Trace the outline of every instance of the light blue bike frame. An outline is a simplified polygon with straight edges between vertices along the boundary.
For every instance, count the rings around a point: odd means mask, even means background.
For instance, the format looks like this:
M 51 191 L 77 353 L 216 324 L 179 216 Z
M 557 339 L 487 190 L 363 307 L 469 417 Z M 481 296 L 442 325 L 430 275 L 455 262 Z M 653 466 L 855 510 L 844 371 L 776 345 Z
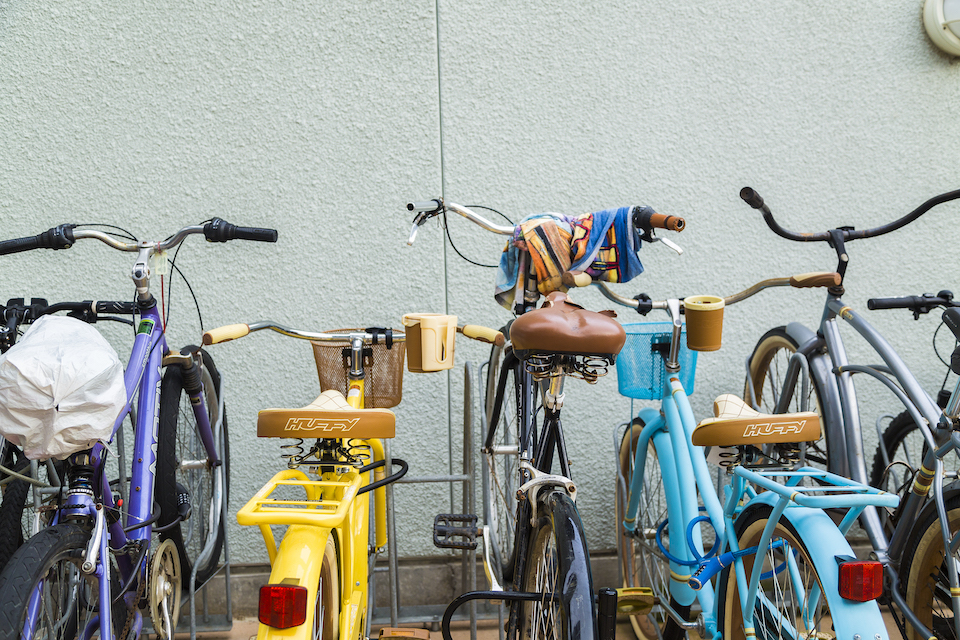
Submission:
M 624 527 L 628 534 L 633 534 L 643 488 L 644 466 L 651 443 L 657 454 L 666 497 L 671 555 L 690 563 L 695 560 L 686 538 L 687 524 L 699 517 L 700 498 L 721 548 L 718 552 L 740 551 L 733 522 L 742 510 L 761 503 L 773 509 L 758 545 L 761 554 L 768 550 L 776 522 L 787 519 L 806 546 L 826 592 L 811 593 L 806 609 L 811 616 L 820 598 L 826 598 L 833 618 L 837 638 L 888 638 L 877 604 L 849 601 L 839 596 L 839 568 L 835 557 L 854 555 L 843 536 L 867 505 L 895 507 L 899 498 L 835 475 L 809 468 L 792 471 L 753 471 L 737 465 L 730 474 L 723 505 L 715 490 L 702 448 L 691 443 L 696 422 L 685 392 L 678 378 L 677 351 L 680 338 L 680 320 L 674 320 L 672 348 L 659 411 L 645 407 L 638 414 L 644 424 L 638 439 Z M 671 561 L 670 596 L 683 606 L 699 601 L 707 637 L 719 640 L 717 588 L 726 588 L 710 580 L 697 592 L 687 582 L 691 568 Z M 762 563 L 756 562 L 751 576 L 746 575 L 742 558 L 736 558 L 734 563 L 745 628 L 752 629 L 755 606 L 763 594 L 758 590 Z M 683 627 L 694 630 L 698 624 L 685 621 L 669 608 L 667 594 L 659 594 L 662 607 Z M 826 508 L 849 509 L 839 527 L 822 511 Z M 691 539 L 699 557 L 705 555 L 700 528 L 695 526 Z M 805 477 L 818 480 L 812 487 L 799 486 Z M 788 571 L 799 581 L 794 563 L 789 562 Z M 762 487 L 765 491 L 758 494 L 753 487 Z M 638 544 L 651 544 L 646 539 Z

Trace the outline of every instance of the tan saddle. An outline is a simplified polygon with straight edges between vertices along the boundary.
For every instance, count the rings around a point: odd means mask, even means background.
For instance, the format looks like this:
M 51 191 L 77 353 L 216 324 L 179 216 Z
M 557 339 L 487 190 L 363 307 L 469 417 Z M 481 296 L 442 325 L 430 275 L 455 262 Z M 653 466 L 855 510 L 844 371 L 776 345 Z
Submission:
M 812 412 L 776 414 L 763 414 L 754 410 L 738 397 L 731 394 L 723 394 L 714 401 L 714 412 L 716 417 L 703 420 L 693 432 L 692 441 L 695 446 L 728 446 L 774 444 L 817 441 L 820 437 L 821 429 L 819 414 Z
M 521 359 L 533 354 L 552 354 L 586 356 L 601 356 L 613 362 L 625 342 L 625 332 L 622 326 L 613 318 L 617 315 L 613 311 L 595 312 L 587 310 L 569 301 L 566 294 L 558 291 L 550 293 L 541 308 L 523 314 L 513 322 L 509 331 L 514 350 Z
M 341 392 L 334 390 L 327 390 L 311 403 L 304 407 L 295 409 L 266 409 L 258 412 L 257 435 L 261 437 L 302 438 L 358 438 L 362 439 L 379 438 L 392 438 L 395 434 L 395 414 L 387 409 L 356 409 L 349 405 Z

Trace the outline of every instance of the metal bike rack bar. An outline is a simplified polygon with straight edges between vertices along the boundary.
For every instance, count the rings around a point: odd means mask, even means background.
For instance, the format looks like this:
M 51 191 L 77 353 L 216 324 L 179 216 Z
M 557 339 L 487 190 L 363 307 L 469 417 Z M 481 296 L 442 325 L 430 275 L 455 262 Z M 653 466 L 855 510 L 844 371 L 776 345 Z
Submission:
M 386 568 L 378 568 L 370 573 L 371 578 L 370 601 L 368 612 L 372 623 L 379 625 L 389 623 L 392 627 L 402 623 L 429 623 L 438 629 L 447 605 L 402 606 L 399 601 L 399 567 L 397 553 L 397 540 L 393 493 L 397 484 L 449 483 L 451 487 L 451 507 L 453 507 L 453 487 L 458 483 L 463 486 L 462 507 L 464 513 L 476 513 L 476 475 L 474 457 L 474 441 L 475 435 L 473 402 L 475 378 L 475 367 L 473 363 L 467 363 L 464 368 L 463 442 L 462 473 L 453 473 L 453 435 L 451 429 L 448 435 L 448 450 L 450 454 L 450 473 L 415 477 L 406 477 L 386 486 L 388 539 Z M 463 550 L 461 562 L 462 570 L 462 591 L 468 592 L 477 590 L 476 550 Z M 376 593 L 373 584 L 374 575 L 385 571 L 388 575 L 389 601 L 389 611 L 375 607 Z M 471 602 L 469 616 L 459 616 L 458 619 L 470 619 L 471 640 L 476 640 L 478 612 L 476 602 Z M 496 618 L 497 612 L 493 609 L 489 612 L 483 611 L 483 617 Z M 387 460 L 391 459 L 389 439 L 385 443 Z

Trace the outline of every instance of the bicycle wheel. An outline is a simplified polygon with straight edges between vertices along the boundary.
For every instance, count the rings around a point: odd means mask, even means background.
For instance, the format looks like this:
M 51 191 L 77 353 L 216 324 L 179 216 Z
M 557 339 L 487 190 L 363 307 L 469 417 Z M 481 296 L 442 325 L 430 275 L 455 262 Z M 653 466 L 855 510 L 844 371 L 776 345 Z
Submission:
M 0 640 L 18 640 L 26 631 L 35 639 L 68 640 L 79 637 L 90 622 L 99 617 L 99 592 L 96 575 L 83 574 L 80 569 L 89 533 L 80 527 L 72 524 L 61 524 L 43 530 L 24 544 L 11 559 L 7 569 L 0 577 Z M 127 619 L 125 607 L 121 604 L 112 608 L 113 634 L 119 638 Z M 38 597 L 32 612 L 33 627 L 25 630 L 28 608 L 35 593 Z M 91 637 L 99 637 L 99 626 Z
M 315 606 L 312 638 L 316 640 L 337 640 L 339 635 L 340 596 L 339 562 L 336 542 L 332 533 L 327 539 L 322 563 Z
M 948 563 L 945 555 L 941 525 L 935 509 L 929 509 L 920 519 L 908 539 L 901 564 L 900 578 L 907 604 L 927 627 L 932 630 L 938 639 L 957 638 L 953 624 L 953 611 L 951 607 L 949 569 L 956 571 L 960 560 L 960 552 L 955 552 Z M 947 518 L 951 531 L 954 535 L 960 528 L 960 495 L 954 495 L 946 499 Z M 911 626 L 907 624 L 908 640 L 923 640 Z
M 8 475 L 5 479 L 10 478 L 3 487 L 3 496 L 0 505 L 0 572 L 5 567 L 14 553 L 30 535 L 28 517 L 24 519 L 24 508 L 30 486 L 28 482 Z M 29 461 L 20 454 L 19 459 L 13 454 L 15 450 L 19 455 L 19 450 L 4 441 L 6 455 L 3 456 L 3 466 L 17 472 L 25 475 L 29 473 Z
M 30 483 L 4 473 L 0 473 L 3 495 L 0 505 L 0 572 L 4 568 L 15 551 L 32 535 L 34 519 L 38 515 L 31 500 Z M 16 446 L 4 441 L 2 457 L 4 467 L 24 476 L 31 476 L 30 462 Z M 36 479 L 45 484 L 60 483 L 53 474 L 62 474 L 63 463 L 58 461 L 48 461 L 37 466 Z M 41 518 L 41 526 L 46 526 L 45 519 Z
M 179 495 L 185 491 L 188 495 L 192 510 L 190 517 L 160 534 L 162 540 L 171 539 L 178 549 L 185 589 L 189 588 L 189 577 L 212 529 L 215 470 L 204 465 L 183 465 L 184 461 L 204 461 L 208 455 L 201 441 L 189 396 L 183 389 L 183 375 L 180 367 L 172 366 L 167 368 L 162 378 L 160 399 L 158 453 L 155 499 L 160 506 L 160 526 L 173 522 L 178 516 Z M 229 449 L 225 446 L 221 456 L 224 470 L 224 482 L 221 511 L 215 537 L 213 551 L 197 572 L 197 587 L 205 582 L 216 569 L 222 551 L 225 524 L 223 516 L 228 495 L 229 475 Z M 211 426 L 215 425 L 218 415 L 218 402 L 220 387 L 220 377 L 209 354 L 202 351 L 201 381 Z M 222 423 L 224 444 L 227 442 L 227 422 L 225 414 Z
M 559 595 L 559 601 L 548 601 L 545 597 L 538 601 L 521 603 L 519 621 L 520 638 L 524 640 L 548 639 L 589 640 L 595 637 L 596 612 L 588 552 L 579 514 L 574 504 L 565 493 L 551 492 L 538 501 L 537 523 L 531 533 L 522 585 L 522 591 Z
M 887 426 L 882 435 L 882 441 L 877 447 L 870 475 L 870 485 L 892 493 L 898 493 L 899 488 L 912 477 L 914 471 L 919 468 L 927 447 L 921 432 L 908 412 L 904 411 L 895 417 Z M 891 464 L 885 464 L 884 449 Z
M 761 555 L 748 555 L 743 558 L 745 573 L 749 577 L 758 558 L 763 562 L 762 570 L 771 577 L 761 580 L 754 611 L 754 625 L 757 640 L 777 638 L 824 640 L 837 638 L 827 600 L 823 595 L 823 585 L 806 546 L 790 523 L 782 519 L 776 524 L 771 540 L 783 539 L 784 544 Z M 718 587 L 718 626 L 725 640 L 745 638 L 742 611 L 735 572 L 731 564 L 722 571 Z M 740 549 L 757 545 L 772 509 L 765 505 L 750 507 L 738 517 L 735 525 Z M 816 587 L 815 593 L 821 594 L 815 605 L 805 612 L 811 592 Z
M 670 563 L 657 547 L 654 537 L 658 524 L 667 518 L 667 506 L 663 488 L 663 481 L 655 447 L 649 446 L 644 467 L 641 494 L 634 533 L 629 535 L 623 527 L 623 522 L 633 481 L 635 456 L 638 440 L 644 424 L 639 417 L 634 419 L 621 440 L 618 464 L 625 483 L 625 488 L 618 481 L 616 505 L 617 535 L 622 536 L 622 552 L 620 560 L 623 566 L 623 587 L 650 587 L 658 598 L 670 598 L 670 606 L 683 617 L 688 617 L 690 606 L 682 606 L 669 596 L 670 576 Z M 645 615 L 631 615 L 630 620 L 636 636 L 642 640 L 674 640 L 684 637 L 685 631 L 658 605 Z M 664 535 L 663 542 L 669 547 L 669 539 Z
M 744 399 L 749 405 L 752 400 L 757 404 L 761 413 L 773 414 L 778 403 L 790 360 L 799 345 L 787 332 L 785 327 L 777 327 L 768 331 L 760 338 L 749 359 L 750 378 L 745 382 Z M 814 411 L 821 415 L 820 391 L 815 378 L 810 376 L 806 398 L 804 398 L 801 380 L 796 380 L 791 398 L 786 406 L 786 412 L 800 412 L 804 399 L 808 411 Z M 807 443 L 806 455 L 808 463 L 817 467 L 827 468 L 828 463 L 827 448 L 828 444 L 823 434 L 819 441 Z
M 516 370 L 509 366 L 503 370 L 503 348 L 493 347 L 488 365 L 486 390 L 484 399 L 487 420 L 492 420 L 498 397 L 498 389 L 502 388 L 499 401 L 500 410 L 494 446 L 502 447 L 501 452 L 485 451 L 483 455 L 484 505 L 484 520 L 491 534 L 483 540 L 491 546 L 492 569 L 501 585 L 506 586 L 514 579 L 516 515 L 518 504 L 515 493 L 519 487 L 519 457 L 516 451 L 518 439 L 517 417 L 520 399 L 516 384 Z M 507 448 L 512 448 L 515 452 L 503 453 Z

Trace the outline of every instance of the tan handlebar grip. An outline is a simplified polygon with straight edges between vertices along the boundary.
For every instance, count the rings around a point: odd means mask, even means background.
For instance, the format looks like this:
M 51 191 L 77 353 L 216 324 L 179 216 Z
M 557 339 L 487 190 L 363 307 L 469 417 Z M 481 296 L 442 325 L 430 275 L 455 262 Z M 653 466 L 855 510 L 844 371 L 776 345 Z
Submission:
M 243 337 L 249 334 L 250 330 L 248 324 L 232 324 L 210 330 L 204 333 L 202 339 L 204 345 L 210 345 L 224 342 Z
M 466 337 L 483 342 L 494 344 L 497 346 L 503 346 L 505 343 L 505 337 L 501 332 L 490 328 L 478 325 L 465 325 L 456 327 L 458 331 Z
M 649 222 L 651 227 L 664 229 L 679 232 L 685 228 L 685 221 L 682 217 L 655 213 L 650 216 Z
M 803 288 L 824 287 L 837 286 L 841 284 L 842 279 L 839 273 L 833 272 L 815 272 L 796 275 L 790 277 L 790 285 L 796 288 Z
M 593 281 L 591 276 L 585 272 L 581 271 L 567 271 L 562 274 L 561 280 L 564 286 L 571 288 L 578 287 L 585 287 L 590 285 Z

